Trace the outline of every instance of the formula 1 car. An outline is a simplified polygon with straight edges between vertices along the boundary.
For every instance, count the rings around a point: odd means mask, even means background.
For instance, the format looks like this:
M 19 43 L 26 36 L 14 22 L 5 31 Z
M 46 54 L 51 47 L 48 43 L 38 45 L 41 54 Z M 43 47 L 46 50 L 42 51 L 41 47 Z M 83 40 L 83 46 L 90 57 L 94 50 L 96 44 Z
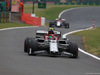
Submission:
M 60 32 L 58 31 L 54 31 L 50 30 L 50 31 L 41 30 L 37 30 L 36 32 L 36 36 L 37 34 L 44 37 L 29 38 L 26 38 L 24 42 L 24 52 L 27 52 L 29 56 L 30 55 L 36 55 L 40 53 L 46 53 L 47 55 L 54 56 L 64 55 L 68 55 L 73 58 L 77 58 L 78 56 L 78 47 L 76 43 L 73 43 L 68 40 L 69 39 L 64 39 L 60 40 Z
M 52 26 L 61 27 L 69 28 L 69 23 L 67 23 L 66 24 L 65 19 L 63 19 L 59 18 L 60 19 L 56 19 L 54 22 L 50 22 L 49 25 L 49 27 L 54 27 Z

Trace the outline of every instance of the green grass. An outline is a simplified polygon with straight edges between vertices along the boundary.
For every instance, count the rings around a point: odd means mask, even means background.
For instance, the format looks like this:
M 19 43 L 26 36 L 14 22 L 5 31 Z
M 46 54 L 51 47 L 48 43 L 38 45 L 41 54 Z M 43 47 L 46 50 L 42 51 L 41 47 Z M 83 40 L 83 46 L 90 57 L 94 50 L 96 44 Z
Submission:
M 69 8 L 83 7 L 91 7 L 91 5 L 48 5 L 47 4 L 47 8 L 45 9 L 39 9 L 37 5 L 35 5 L 35 9 L 34 9 L 36 16 L 43 17 L 44 17 L 49 20 L 54 20 L 59 17 L 57 16 L 64 10 L 71 9 Z M 32 8 L 33 8 L 32 4 L 25 4 L 24 7 L 24 12 L 27 13 L 32 13 Z M 96 6 L 94 5 L 92 5 L 92 6 Z
M 94 29 L 83 31 L 72 34 L 73 35 L 75 35 L 82 36 L 83 42 L 85 46 L 87 52 L 89 52 L 96 55 L 100 55 L 100 28 L 94 28 Z
M 28 26 L 32 26 L 27 24 L 21 23 L 0 23 L 0 29 L 13 27 L 21 27 Z

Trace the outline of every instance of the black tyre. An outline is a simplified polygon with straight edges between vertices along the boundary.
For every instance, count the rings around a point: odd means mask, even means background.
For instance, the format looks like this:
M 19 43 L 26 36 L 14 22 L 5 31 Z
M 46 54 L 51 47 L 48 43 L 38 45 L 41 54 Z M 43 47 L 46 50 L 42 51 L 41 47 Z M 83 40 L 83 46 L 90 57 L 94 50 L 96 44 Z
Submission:
M 72 56 L 70 57 L 72 58 L 77 58 L 78 56 L 78 45 L 75 43 L 70 42 L 69 45 L 69 53 L 72 53 L 74 55 Z
M 67 23 L 67 28 L 69 28 L 69 23 Z
M 54 22 L 50 22 L 49 25 L 49 27 L 52 27 L 53 23 Z
M 36 39 L 32 38 L 29 40 L 29 44 L 28 55 L 37 55 L 34 53 L 38 48 L 38 43 Z
M 64 26 L 65 24 L 65 28 L 69 28 L 69 23 L 65 23 Z
M 29 38 L 26 38 L 24 42 L 24 52 L 27 52 L 29 44 Z

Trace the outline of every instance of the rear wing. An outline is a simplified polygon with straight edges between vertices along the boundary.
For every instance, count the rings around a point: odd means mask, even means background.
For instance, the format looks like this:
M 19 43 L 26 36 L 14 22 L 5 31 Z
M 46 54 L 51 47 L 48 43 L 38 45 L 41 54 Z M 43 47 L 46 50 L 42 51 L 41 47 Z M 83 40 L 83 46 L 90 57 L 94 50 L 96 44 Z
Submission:
M 43 35 L 48 34 L 48 31 L 42 30 L 37 30 L 36 33 L 36 35 Z
M 63 21 L 65 21 L 65 19 L 61 19 Z M 55 19 L 58 20 L 59 20 L 59 19 Z
M 36 33 L 36 35 L 43 36 L 46 34 L 48 34 L 48 31 L 44 30 L 37 30 Z M 56 34 L 60 36 L 61 36 L 61 32 L 59 31 L 54 31 L 54 34 Z

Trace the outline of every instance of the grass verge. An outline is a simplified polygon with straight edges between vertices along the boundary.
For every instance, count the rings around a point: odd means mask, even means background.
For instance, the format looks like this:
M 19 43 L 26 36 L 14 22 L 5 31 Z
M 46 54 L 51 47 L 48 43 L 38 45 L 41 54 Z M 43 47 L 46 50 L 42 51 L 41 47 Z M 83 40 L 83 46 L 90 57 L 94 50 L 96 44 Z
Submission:
M 39 9 L 37 4 L 36 6 L 35 4 L 35 9 L 34 9 L 36 16 L 43 17 L 44 17 L 49 20 L 54 20 L 59 17 L 57 16 L 64 10 L 71 9 L 69 8 L 83 7 L 88 7 L 97 6 L 95 5 L 90 6 L 92 5 L 47 5 L 47 8 L 45 9 Z M 27 13 L 32 13 L 32 8 L 33 8 L 32 4 L 25 4 L 24 7 L 24 12 Z
M 21 23 L 0 23 L 0 29 L 13 27 L 21 27 L 28 26 L 32 26 L 27 24 Z
M 82 37 L 83 41 L 86 51 L 95 55 L 99 55 L 100 57 L 100 34 L 99 36 L 100 32 L 100 26 L 99 28 L 95 28 L 90 30 L 83 31 L 72 34 L 73 35 L 83 36 Z

